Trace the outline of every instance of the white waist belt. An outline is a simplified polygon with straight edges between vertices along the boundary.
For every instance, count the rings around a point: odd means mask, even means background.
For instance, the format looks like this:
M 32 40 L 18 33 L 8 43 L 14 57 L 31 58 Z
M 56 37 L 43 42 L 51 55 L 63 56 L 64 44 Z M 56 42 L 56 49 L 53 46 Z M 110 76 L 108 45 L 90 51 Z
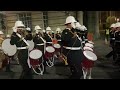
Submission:
M 120 41 L 114 41 L 116 42 L 120 42 Z
M 62 46 L 66 49 L 75 50 L 80 50 L 82 48 L 80 47 L 68 47 Z
M 56 41 L 60 41 L 62 40 L 58 40 Z
M 44 43 L 40 44 L 35 44 L 38 45 L 44 45 Z
M 48 43 L 53 43 L 51 42 L 45 42 Z
M 113 40 L 115 40 L 115 38 L 110 38 Z
M 82 43 L 85 43 L 85 41 L 82 41 Z
M 23 49 L 29 49 L 26 47 L 19 47 L 17 48 L 18 50 Z

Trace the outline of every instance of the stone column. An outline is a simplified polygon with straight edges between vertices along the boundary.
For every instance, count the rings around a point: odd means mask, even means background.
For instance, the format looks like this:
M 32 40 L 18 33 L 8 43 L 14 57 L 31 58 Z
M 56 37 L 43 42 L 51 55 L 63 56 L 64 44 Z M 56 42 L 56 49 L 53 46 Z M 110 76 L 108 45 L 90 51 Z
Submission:
M 87 11 L 87 24 L 88 28 L 87 26 L 88 30 L 89 33 L 93 33 L 93 38 L 96 39 L 100 37 L 99 28 L 99 12 L 97 11 Z
M 78 19 L 81 25 L 83 25 L 83 11 L 78 11 Z

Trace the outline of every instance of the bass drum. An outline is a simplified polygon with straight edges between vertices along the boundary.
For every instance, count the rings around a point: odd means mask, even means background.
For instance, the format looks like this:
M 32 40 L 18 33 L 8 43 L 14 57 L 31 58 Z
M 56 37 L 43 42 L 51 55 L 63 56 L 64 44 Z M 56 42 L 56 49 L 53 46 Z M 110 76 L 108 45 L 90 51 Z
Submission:
M 83 52 L 84 56 L 84 60 L 82 62 L 82 66 L 85 68 L 89 68 L 93 67 L 94 63 L 97 59 L 97 56 L 91 51 L 86 50 L 84 51 Z
M 2 44 L 2 49 L 5 54 L 9 56 L 11 56 L 15 55 L 16 51 L 17 53 L 17 49 L 16 45 L 11 45 L 10 43 L 10 39 L 5 39 Z

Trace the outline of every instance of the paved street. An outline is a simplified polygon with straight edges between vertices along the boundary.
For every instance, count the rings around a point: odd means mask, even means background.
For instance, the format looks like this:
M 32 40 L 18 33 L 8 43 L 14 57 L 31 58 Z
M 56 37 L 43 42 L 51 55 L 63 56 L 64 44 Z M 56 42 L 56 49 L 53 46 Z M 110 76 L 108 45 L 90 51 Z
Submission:
M 94 51 L 98 57 L 98 59 L 95 63 L 95 66 L 93 67 L 92 74 L 92 78 L 95 79 L 120 79 L 120 71 L 118 67 L 112 65 L 112 58 L 107 59 L 106 60 L 105 55 L 111 51 L 111 47 L 110 49 L 109 45 L 104 44 L 104 40 L 97 40 L 93 43 L 95 43 Z M 41 76 L 42 75 L 35 75 L 34 73 L 34 79 L 67 79 L 70 74 L 69 68 L 65 66 L 64 65 L 63 63 L 57 60 L 56 61 L 55 66 L 50 68 L 51 67 L 47 67 L 47 72 L 48 70 L 49 74 L 45 74 Z M 19 79 L 19 78 L 21 71 L 21 66 L 19 65 L 15 65 L 16 62 L 14 62 L 16 61 L 12 62 L 12 64 L 11 68 L 13 72 L 12 71 L 11 73 L 5 72 L 5 67 L 4 69 L 0 71 L 0 79 Z

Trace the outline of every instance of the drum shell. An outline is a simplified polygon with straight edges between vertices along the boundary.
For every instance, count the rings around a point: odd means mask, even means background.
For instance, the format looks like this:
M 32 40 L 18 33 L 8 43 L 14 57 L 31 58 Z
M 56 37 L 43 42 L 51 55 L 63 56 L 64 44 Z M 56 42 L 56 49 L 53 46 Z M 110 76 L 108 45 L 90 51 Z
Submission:
M 37 65 L 40 65 L 42 62 L 42 55 L 40 58 L 34 59 L 29 56 L 30 64 L 32 66 L 35 68 L 39 66 Z M 42 54 L 42 51 L 38 49 L 34 49 L 30 51 L 37 50 L 41 51 Z
M 52 53 L 50 53 L 46 51 L 44 56 L 45 56 L 46 59 L 50 58 L 54 56 L 54 52 Z
M 84 58 L 82 62 L 82 67 L 87 68 L 92 68 L 94 65 L 94 61 L 88 59 L 88 57 L 87 59 L 83 53 L 84 57 Z M 85 51 L 89 51 L 93 52 L 94 51 L 88 50 L 83 50 Z
M 84 55 L 84 58 L 82 62 L 82 67 L 86 68 L 90 68 L 94 66 L 94 61 L 88 60 Z
M 55 52 L 60 52 L 61 49 L 59 48 L 55 48 Z
M 31 66 L 32 64 L 33 68 L 35 68 L 42 63 L 42 57 L 39 59 L 33 59 L 29 57 L 30 63 Z
M 47 60 L 48 59 L 54 56 L 55 51 L 53 52 L 48 52 L 46 49 L 44 56 Z M 52 46 L 49 47 L 53 47 L 54 50 L 54 47 Z M 47 48 L 50 46 L 46 47 Z

